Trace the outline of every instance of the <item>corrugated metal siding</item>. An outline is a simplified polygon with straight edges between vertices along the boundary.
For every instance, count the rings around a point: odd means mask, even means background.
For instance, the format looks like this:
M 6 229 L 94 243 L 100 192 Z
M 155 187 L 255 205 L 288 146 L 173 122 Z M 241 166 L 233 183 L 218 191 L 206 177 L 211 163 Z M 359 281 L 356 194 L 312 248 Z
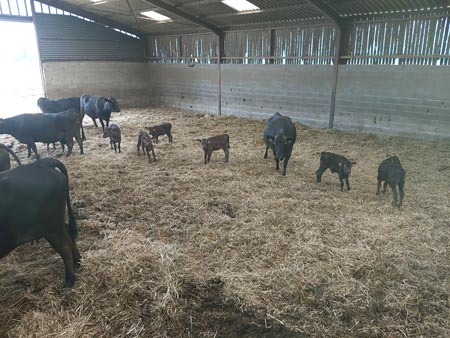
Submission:
M 145 60 L 145 44 L 144 40 L 136 39 L 117 32 L 107 27 L 95 23 L 89 22 L 70 16 L 66 16 L 43 14 L 36 14 L 35 21 L 36 29 L 40 51 L 42 61 L 61 60 L 120 60 L 141 61 Z
M 428 18 L 400 19 L 388 21 L 363 22 L 363 21 L 353 23 L 349 35 L 349 42 L 347 59 L 349 64 L 405 64 L 428 65 L 450 65 L 450 22 L 449 17 L 430 17 Z
M 224 60 L 231 58 L 240 63 L 251 63 L 249 64 L 269 63 L 271 34 L 270 30 L 257 30 L 253 31 L 238 31 L 225 33 L 224 40 Z

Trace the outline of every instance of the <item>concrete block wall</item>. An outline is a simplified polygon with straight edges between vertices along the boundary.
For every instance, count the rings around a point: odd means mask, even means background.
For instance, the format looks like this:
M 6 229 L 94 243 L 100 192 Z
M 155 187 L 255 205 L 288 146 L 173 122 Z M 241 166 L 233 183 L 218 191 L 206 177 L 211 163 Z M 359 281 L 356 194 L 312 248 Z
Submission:
M 219 78 L 218 65 L 211 65 L 197 64 L 193 67 L 188 67 L 188 64 L 165 64 L 149 63 L 148 66 L 149 73 L 148 77 L 150 98 L 150 104 L 156 106 L 161 106 L 172 107 L 187 110 L 211 113 L 218 113 L 218 92 Z
M 440 66 L 423 66 L 407 65 L 403 66 L 376 65 L 372 66 L 339 66 L 334 127 L 341 129 L 349 129 L 363 131 L 377 132 L 394 135 L 400 135 L 423 138 L 431 138 L 450 137 L 450 67 Z
M 147 63 L 143 62 L 94 61 L 66 61 L 64 62 L 46 62 L 42 64 L 43 75 L 45 82 L 45 90 L 47 98 L 58 98 L 72 96 L 79 96 L 84 93 L 97 96 L 115 97 L 119 102 L 122 107 L 145 107 L 149 106 L 148 73 Z
M 297 65 L 226 65 L 221 65 L 222 73 L 222 113 L 259 118 L 267 118 L 277 112 L 289 116 L 294 120 L 313 126 L 324 127 L 328 125 L 333 71 L 333 66 Z

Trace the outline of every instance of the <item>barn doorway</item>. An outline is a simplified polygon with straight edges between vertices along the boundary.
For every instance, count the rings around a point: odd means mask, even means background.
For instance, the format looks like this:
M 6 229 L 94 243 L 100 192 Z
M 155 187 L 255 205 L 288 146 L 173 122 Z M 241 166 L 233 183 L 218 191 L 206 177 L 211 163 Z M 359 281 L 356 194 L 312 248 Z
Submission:
M 0 21 L 0 44 L 2 48 L 0 55 L 0 102 L 2 102 L 0 113 L 1 118 L 12 116 L 23 113 L 35 113 L 39 112 L 36 102 L 39 97 L 44 96 L 39 61 L 39 57 L 34 26 L 32 23 Z

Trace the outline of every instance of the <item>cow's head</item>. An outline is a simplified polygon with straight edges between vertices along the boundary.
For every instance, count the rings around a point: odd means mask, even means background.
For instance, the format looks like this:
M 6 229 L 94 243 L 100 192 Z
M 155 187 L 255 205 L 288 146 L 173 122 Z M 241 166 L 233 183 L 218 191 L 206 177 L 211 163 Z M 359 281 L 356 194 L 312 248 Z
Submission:
M 398 165 L 401 165 L 400 161 L 398 156 L 395 155 L 391 156 L 388 154 L 387 153 L 386 158 L 387 162 Z
M 109 127 L 106 127 L 103 132 L 103 138 L 106 138 L 111 136 L 112 135 L 111 133 L 112 129 L 110 125 Z
M 276 160 L 283 160 L 290 149 L 292 149 L 292 146 L 294 142 L 293 140 L 287 139 L 285 134 L 277 134 L 273 139 L 269 138 L 268 141 L 269 145 L 274 151 L 274 155 Z
M 204 151 L 207 151 L 208 144 L 208 142 L 209 144 L 208 139 L 197 139 L 196 141 L 200 142 L 199 143 L 199 144 Z
M 121 110 L 119 105 L 117 101 L 114 97 L 110 97 L 112 98 L 105 98 L 105 103 L 109 105 L 109 109 L 112 112 L 120 112 Z
M 351 173 L 352 166 L 356 164 L 356 162 L 351 160 L 341 160 L 338 165 L 340 170 L 342 170 L 342 173 L 344 177 L 348 177 Z

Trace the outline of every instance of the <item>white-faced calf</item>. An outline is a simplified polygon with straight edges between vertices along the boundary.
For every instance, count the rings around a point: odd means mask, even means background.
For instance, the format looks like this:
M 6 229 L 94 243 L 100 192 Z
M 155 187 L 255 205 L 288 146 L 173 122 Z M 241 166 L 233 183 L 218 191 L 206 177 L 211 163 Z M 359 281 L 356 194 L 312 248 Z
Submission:
M 103 139 L 109 137 L 110 139 L 111 149 L 113 149 L 113 145 L 116 153 L 117 153 L 117 147 L 120 154 L 121 150 L 120 146 L 121 142 L 121 132 L 119 127 L 115 124 L 111 124 L 109 127 L 105 128 L 103 135 Z
M 228 162 L 229 156 L 229 134 L 223 134 L 215 136 L 205 139 L 196 139 L 199 141 L 202 148 L 204 152 L 204 164 L 210 162 L 211 156 L 213 151 L 222 149 L 225 154 L 225 162 Z
M 150 163 L 150 151 L 152 154 L 155 162 L 156 160 L 153 144 L 150 137 L 148 133 L 143 131 L 140 131 L 138 135 L 138 139 L 137 148 L 138 156 L 140 156 L 140 148 L 142 148 L 143 154 L 147 154 L 149 163 Z

